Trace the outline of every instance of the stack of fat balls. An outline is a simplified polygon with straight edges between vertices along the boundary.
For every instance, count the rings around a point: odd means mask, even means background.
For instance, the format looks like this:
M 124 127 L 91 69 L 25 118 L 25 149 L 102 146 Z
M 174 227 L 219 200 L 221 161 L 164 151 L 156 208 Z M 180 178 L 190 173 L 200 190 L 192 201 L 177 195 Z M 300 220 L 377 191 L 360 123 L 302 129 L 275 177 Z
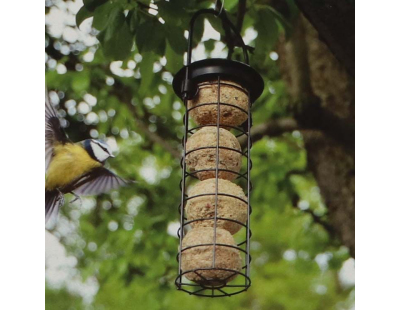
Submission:
M 240 174 L 242 158 L 241 146 L 237 138 L 229 131 L 233 128 L 240 126 L 247 120 L 249 104 L 248 92 L 235 82 L 221 80 L 219 86 L 217 81 L 202 83 L 198 85 L 199 90 L 195 97 L 188 101 L 189 115 L 198 126 L 203 126 L 188 139 L 186 145 L 186 164 L 189 171 L 201 181 L 189 189 L 185 210 L 186 216 L 192 229 L 184 237 L 182 243 L 181 268 L 187 279 L 204 286 L 222 286 L 234 279 L 242 268 L 242 258 L 233 236 L 246 224 L 248 213 L 247 198 L 242 188 L 233 182 Z M 218 144 L 218 175 L 216 177 L 217 153 Z M 217 125 L 219 114 L 219 132 Z

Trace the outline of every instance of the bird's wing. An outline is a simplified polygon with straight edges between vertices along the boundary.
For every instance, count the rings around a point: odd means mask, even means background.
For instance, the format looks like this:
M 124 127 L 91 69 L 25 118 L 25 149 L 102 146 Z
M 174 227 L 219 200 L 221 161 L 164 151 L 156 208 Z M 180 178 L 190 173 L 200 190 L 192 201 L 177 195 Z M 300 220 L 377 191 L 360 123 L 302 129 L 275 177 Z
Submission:
M 76 183 L 74 187 L 73 192 L 78 195 L 96 195 L 110 191 L 114 189 L 118 189 L 119 187 L 128 185 L 129 182 L 119 177 L 109 170 L 103 167 L 95 169 L 82 178 Z
M 56 190 L 52 190 L 54 191 L 46 191 L 45 194 L 45 220 L 46 224 L 51 218 L 57 218 L 60 209 L 64 203 L 64 200 L 63 195 L 60 191 Z
M 62 143 L 63 144 L 69 141 L 66 135 L 61 127 L 60 121 L 58 117 L 55 109 L 50 102 L 48 96 L 46 89 L 45 100 L 45 162 L 46 172 L 48 168 L 53 156 L 54 145 L 58 143 Z

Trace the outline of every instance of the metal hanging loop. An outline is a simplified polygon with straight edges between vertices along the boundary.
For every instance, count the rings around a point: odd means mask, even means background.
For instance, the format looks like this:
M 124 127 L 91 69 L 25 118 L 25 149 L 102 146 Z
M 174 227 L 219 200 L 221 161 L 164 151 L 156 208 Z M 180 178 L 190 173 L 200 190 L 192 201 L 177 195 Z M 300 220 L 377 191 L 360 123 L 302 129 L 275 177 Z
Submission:
M 187 64 L 184 83 L 182 84 L 181 95 L 182 99 L 188 99 L 192 98 L 196 95 L 197 91 L 197 86 L 192 82 L 190 78 L 189 67 L 192 62 L 193 36 L 193 32 L 196 20 L 199 16 L 207 14 L 211 14 L 220 19 L 221 19 L 222 23 L 228 26 L 233 32 L 236 36 L 241 47 L 243 51 L 244 62 L 248 65 L 249 63 L 247 48 L 239 32 L 232 22 L 227 18 L 226 14 L 221 14 L 223 11 L 223 4 L 220 11 L 212 9 L 203 9 L 196 12 L 192 17 L 190 23 L 188 41 L 187 60 Z
M 243 51 L 244 62 L 248 65 L 249 63 L 247 48 L 239 32 L 232 22 L 223 14 L 221 14 L 223 9 L 222 7 L 220 12 L 213 9 L 203 9 L 196 12 L 191 19 L 190 24 L 188 41 L 187 62 L 187 66 L 191 65 L 192 55 L 193 33 L 194 26 L 196 20 L 199 16 L 207 14 L 211 14 L 218 18 L 231 29 L 236 36 L 241 47 Z

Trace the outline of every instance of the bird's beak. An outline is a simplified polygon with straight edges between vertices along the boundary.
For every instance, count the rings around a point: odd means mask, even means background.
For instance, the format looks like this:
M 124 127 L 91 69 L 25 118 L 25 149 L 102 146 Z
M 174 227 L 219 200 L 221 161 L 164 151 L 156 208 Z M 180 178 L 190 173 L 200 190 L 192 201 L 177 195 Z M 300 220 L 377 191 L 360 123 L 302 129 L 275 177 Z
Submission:
M 115 158 L 115 156 L 111 154 L 110 155 L 111 158 Z

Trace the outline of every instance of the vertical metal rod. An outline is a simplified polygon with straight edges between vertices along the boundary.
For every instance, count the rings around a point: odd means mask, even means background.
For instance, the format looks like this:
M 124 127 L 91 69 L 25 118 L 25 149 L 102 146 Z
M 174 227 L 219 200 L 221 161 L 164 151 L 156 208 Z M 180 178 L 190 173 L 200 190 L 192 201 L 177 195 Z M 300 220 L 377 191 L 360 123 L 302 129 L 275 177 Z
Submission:
M 183 142 L 183 151 L 182 174 L 182 179 L 181 202 L 181 206 L 180 210 L 181 214 L 180 219 L 180 239 L 179 260 L 179 274 L 182 274 L 181 264 L 182 252 L 182 244 L 184 233 L 184 206 L 185 202 L 186 184 L 186 145 L 188 129 L 188 119 L 187 104 L 187 100 L 188 99 L 184 98 L 185 111 L 184 120 L 184 124 L 185 128 Z
M 248 284 L 248 279 L 250 271 L 250 260 L 249 256 L 250 250 L 250 189 L 251 191 L 250 184 L 250 169 L 251 171 L 250 162 L 250 157 L 251 139 L 251 135 L 250 135 L 252 119 L 251 118 L 251 106 L 250 95 L 248 95 L 248 110 L 247 117 L 248 115 L 247 123 L 248 121 L 247 128 L 247 135 L 248 133 L 247 140 L 247 215 L 246 238 L 247 241 L 246 246 L 246 287 Z
M 218 196 L 218 186 L 219 164 L 219 157 L 220 131 L 219 133 L 220 127 L 220 76 L 218 76 L 218 82 L 217 103 L 217 132 L 216 153 L 216 167 L 215 172 L 216 170 L 215 181 L 215 201 L 214 222 L 214 234 L 213 239 L 214 237 L 213 248 L 213 263 L 212 267 L 215 268 L 216 252 L 216 238 L 217 218 Z

